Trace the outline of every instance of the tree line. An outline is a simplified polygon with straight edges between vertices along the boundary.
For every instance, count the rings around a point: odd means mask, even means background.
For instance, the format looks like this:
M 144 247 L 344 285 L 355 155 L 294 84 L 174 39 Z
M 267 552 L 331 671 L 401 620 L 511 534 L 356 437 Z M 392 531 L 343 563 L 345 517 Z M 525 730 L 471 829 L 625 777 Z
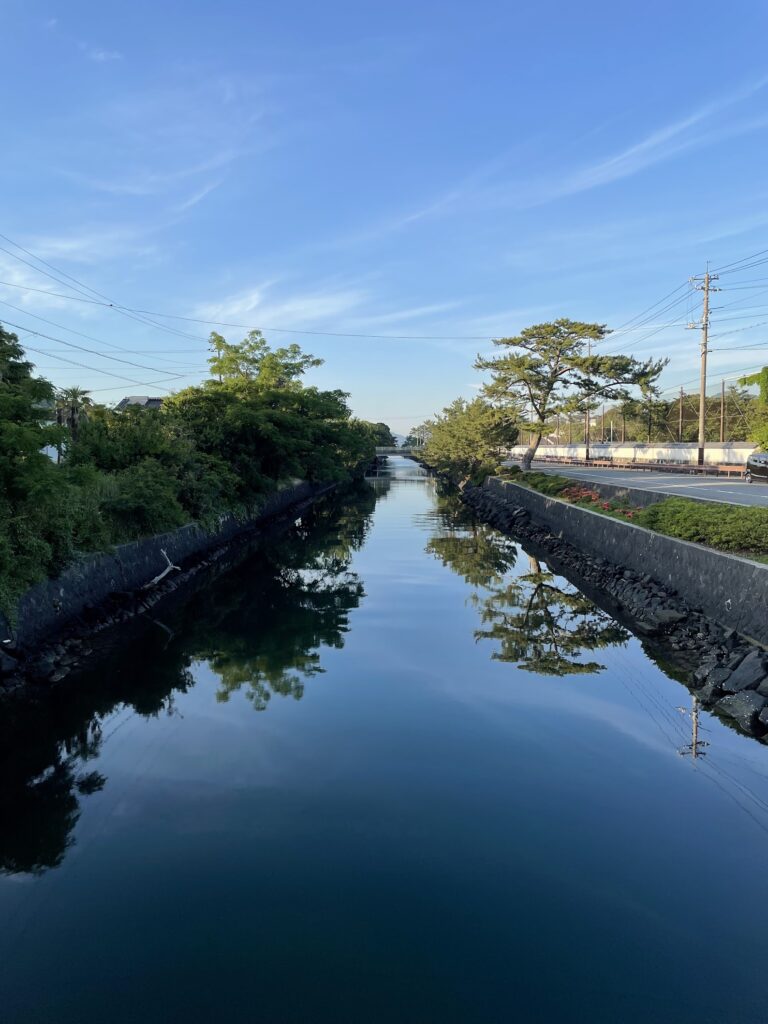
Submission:
M 209 379 L 166 398 L 159 409 L 132 407 L 119 410 L 94 403 L 87 391 L 75 387 L 59 393 L 49 381 L 35 374 L 16 335 L 0 328 L 0 608 L 11 614 L 19 595 L 31 584 L 56 573 L 79 553 L 93 551 L 195 522 L 214 528 L 223 515 L 252 516 L 270 492 L 297 479 L 315 482 L 349 479 L 373 458 L 386 426 L 352 418 L 346 392 L 305 385 L 304 373 L 323 362 L 294 345 L 272 349 L 258 330 L 236 344 L 212 334 Z
M 409 439 L 420 442 L 420 456 L 426 464 L 464 483 L 495 471 L 508 448 L 522 438 L 527 445 L 522 464 L 528 470 L 543 439 L 558 443 L 588 443 L 596 440 L 650 441 L 693 440 L 698 435 L 698 395 L 666 402 L 660 396 L 659 379 L 668 358 L 640 360 L 632 356 L 604 354 L 596 350 L 611 334 L 606 325 L 562 319 L 528 327 L 515 336 L 496 339 L 493 344 L 502 350 L 500 355 L 477 357 L 474 367 L 487 375 L 475 400 L 456 399 L 436 416 L 411 430 Z M 718 440 L 727 423 L 729 440 L 751 440 L 768 447 L 768 378 L 764 372 L 739 381 L 720 397 L 707 399 L 707 440 Z M 759 384 L 760 396 L 752 396 L 745 388 Z

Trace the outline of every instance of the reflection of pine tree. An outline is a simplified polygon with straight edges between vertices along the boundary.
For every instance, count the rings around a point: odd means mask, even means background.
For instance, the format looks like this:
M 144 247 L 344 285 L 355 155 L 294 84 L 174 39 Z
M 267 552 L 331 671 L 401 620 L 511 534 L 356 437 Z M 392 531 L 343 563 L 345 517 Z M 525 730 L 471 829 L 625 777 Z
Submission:
M 531 558 L 531 571 L 499 586 L 490 588 L 488 595 L 480 599 L 480 615 L 484 628 L 475 632 L 476 639 L 490 639 L 498 642 L 499 648 L 492 656 L 494 660 L 513 662 L 530 671 L 549 675 L 588 674 L 602 670 L 604 666 L 597 662 L 581 660 L 583 653 L 626 643 L 629 633 L 575 588 L 563 588 L 556 585 L 556 576 L 541 568 L 536 558 Z
M 517 550 L 511 540 L 490 527 L 469 519 L 456 508 L 454 499 L 440 501 L 439 510 L 443 532 L 429 541 L 427 549 L 476 589 L 470 600 L 478 608 L 483 628 L 475 632 L 475 640 L 495 640 L 499 646 L 491 658 L 514 663 L 530 671 L 548 675 L 585 674 L 600 671 L 604 666 L 594 661 L 582 661 L 584 652 L 626 643 L 629 633 L 576 589 L 567 584 L 561 586 L 556 576 L 542 567 L 536 558 L 529 556 L 530 572 L 515 576 L 508 575 L 516 563 Z
M 487 526 L 473 523 L 466 534 L 452 534 L 432 538 L 427 545 L 427 550 L 439 558 L 442 563 L 461 576 L 473 587 L 490 587 L 493 582 L 501 580 L 515 564 L 517 556 L 517 549 L 511 541 Z

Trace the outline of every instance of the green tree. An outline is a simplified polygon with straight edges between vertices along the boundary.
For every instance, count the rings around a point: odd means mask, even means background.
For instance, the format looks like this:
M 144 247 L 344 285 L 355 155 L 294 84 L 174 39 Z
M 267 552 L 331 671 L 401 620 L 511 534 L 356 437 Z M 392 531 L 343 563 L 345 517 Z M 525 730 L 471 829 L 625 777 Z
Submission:
M 397 441 L 389 426 L 385 423 L 381 422 L 377 422 L 372 424 L 376 447 L 397 447 Z
M 739 379 L 739 384 L 743 386 L 758 386 L 759 392 L 751 417 L 751 438 L 761 450 L 768 450 L 768 365 L 756 373 Z
M 284 388 L 296 385 L 308 369 L 322 365 L 323 361 L 303 352 L 299 345 L 294 343 L 288 346 L 272 350 L 259 330 L 252 330 L 241 343 L 231 344 L 218 333 L 212 332 L 210 336 L 211 355 L 208 361 L 211 374 L 223 383 L 248 381 L 265 388 Z
M 458 398 L 443 410 L 442 414 L 427 422 L 423 429 L 428 439 L 421 449 L 421 457 L 427 465 L 456 479 L 461 487 L 471 480 L 477 480 L 497 470 L 507 448 L 515 442 L 518 431 L 508 414 L 498 410 L 479 397 L 471 401 Z
M 94 406 L 88 390 L 74 386 L 69 388 L 59 390 L 56 394 L 56 413 L 57 423 L 68 430 L 73 440 L 77 438 L 81 418 L 87 415 L 87 410 Z
M 535 325 L 524 329 L 518 336 L 494 340 L 508 351 L 495 358 L 477 357 L 476 369 L 490 371 L 491 379 L 483 387 L 483 394 L 497 408 L 519 418 L 522 408 L 530 409 L 527 426 L 531 433 L 530 443 L 523 459 L 523 469 L 529 469 L 549 420 L 558 412 L 592 408 L 598 400 L 617 400 L 627 395 L 629 387 L 638 386 L 644 393 L 652 390 L 666 360 L 640 362 L 629 356 L 592 355 L 587 349 L 588 343 L 602 341 L 609 333 L 605 325 L 560 319 L 553 322 Z
M 222 379 L 184 390 L 155 411 L 130 407 L 121 411 L 93 405 L 87 392 L 77 387 L 56 394 L 49 382 L 34 377 L 16 336 L 0 330 L 0 607 L 12 614 L 16 598 L 28 585 L 60 570 L 77 552 L 165 531 L 192 520 L 215 527 L 223 513 L 250 514 L 257 510 L 264 494 L 298 479 L 319 482 L 349 479 L 374 458 L 376 432 L 387 427 L 351 419 L 346 392 L 305 387 L 300 379 L 307 369 L 321 362 L 294 345 L 272 351 L 258 332 L 252 332 L 240 345 L 230 345 L 216 335 L 214 365 Z M 48 447 L 59 451 L 58 466 L 44 451 Z
M 45 451 L 46 447 L 57 448 L 61 442 L 62 430 L 49 422 L 54 407 L 55 393 L 49 381 L 32 376 L 32 365 L 26 360 L 17 336 L 0 328 L 0 606 L 10 611 L 18 594 L 64 561 L 70 549 L 69 533 L 66 521 L 71 511 L 58 470 Z

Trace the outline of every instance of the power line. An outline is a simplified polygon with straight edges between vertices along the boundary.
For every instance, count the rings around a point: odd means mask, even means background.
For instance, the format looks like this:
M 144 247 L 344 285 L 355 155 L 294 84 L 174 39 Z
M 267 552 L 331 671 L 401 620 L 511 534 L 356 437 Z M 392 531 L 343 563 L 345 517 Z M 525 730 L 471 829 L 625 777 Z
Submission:
M 0 299 L 1 303 L 16 311 L 24 315 L 33 317 L 45 323 L 99 344 L 105 345 L 116 350 L 125 352 L 129 354 L 137 354 L 131 350 L 100 339 L 71 328 L 30 312 L 21 307 L 16 306 L 4 300 Z M 160 360 L 178 366 L 182 365 L 169 360 Z M 156 368 L 158 372 L 163 372 L 161 368 Z M 103 358 L 114 358 L 106 355 Z
M 686 281 L 674 289 L 655 303 L 640 313 L 632 317 L 623 324 L 620 325 L 611 333 L 615 334 L 621 332 L 624 328 L 638 320 L 653 310 L 658 306 L 682 289 L 689 287 L 689 282 Z M 657 313 L 653 315 L 659 315 Z
M 751 255 L 724 265 L 720 267 L 714 268 L 714 273 L 720 273 L 738 265 L 743 264 L 758 257 L 768 253 L 768 249 L 765 249 Z
M 5 322 L 10 326 L 22 330 L 30 330 L 31 333 L 39 337 L 65 345 L 65 346 L 96 355 L 101 358 L 144 369 L 147 369 L 153 372 L 164 372 L 156 367 L 146 365 L 108 355 L 102 352 L 70 342 L 55 336 L 48 335 L 38 331 L 31 331 L 28 327 L 16 324 L 6 320 Z M 43 354 L 50 355 L 56 358 L 56 354 L 48 352 Z M 169 379 L 174 379 L 173 375 Z
M 59 269 L 0 232 L 1 238 L 39 263 L 61 276 L 56 277 L 23 259 L 16 254 L 2 247 L 0 249 L 37 272 L 49 277 L 70 290 L 74 290 L 87 297 L 86 291 L 106 301 L 110 306 L 129 318 L 148 325 L 154 326 L 169 333 L 195 340 L 204 340 L 169 327 L 155 322 L 145 317 L 137 315 L 111 300 L 108 296 L 87 285 L 68 273 Z M 68 279 L 72 284 L 61 280 L 61 277 Z
M 63 362 L 117 379 L 144 387 L 149 386 L 153 386 L 155 382 L 150 382 L 140 381 L 117 374 L 68 359 L 62 356 L 53 356 Z M 36 347 L 25 345 L 25 349 L 34 352 L 40 352 Z M 170 379 L 179 379 L 192 374 L 180 374 Z M 162 390 L 172 390 L 163 386 Z M 114 390 L 112 388 L 103 390 Z M 49 355 L 51 353 L 41 353 Z
M 494 336 L 490 334 L 473 336 L 463 335 L 387 335 L 356 332 L 337 332 L 298 328 L 283 328 L 263 325 L 259 327 L 252 324 L 212 320 L 143 309 L 120 305 L 110 301 L 101 301 L 85 296 L 70 295 L 4 281 L 0 281 L 0 285 L 20 290 L 33 292 L 70 301 L 77 301 L 115 310 L 127 314 L 137 314 L 133 318 L 143 315 L 181 320 L 187 322 L 216 327 L 230 327 L 248 330 L 260 330 L 264 332 L 347 338 L 360 338 L 378 340 L 443 340 L 490 341 Z M 161 324 L 140 320 L 140 321 L 185 338 L 206 343 L 207 339 L 181 332 Z M 6 252 L 14 258 L 19 259 L 19 257 L 0 246 L 0 251 Z M 22 260 L 22 262 L 43 274 L 38 268 Z M 58 281 L 66 287 L 71 287 L 64 282 Z

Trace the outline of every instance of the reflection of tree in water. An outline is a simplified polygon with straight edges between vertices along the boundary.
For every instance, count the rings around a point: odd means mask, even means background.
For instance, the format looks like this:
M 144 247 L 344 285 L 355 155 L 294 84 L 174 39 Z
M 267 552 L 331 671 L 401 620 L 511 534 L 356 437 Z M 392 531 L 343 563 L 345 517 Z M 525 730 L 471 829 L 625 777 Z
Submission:
M 376 497 L 372 489 L 367 486 L 341 511 L 332 504 L 314 511 L 289 535 L 266 547 L 257 561 L 251 561 L 221 582 L 207 598 L 207 615 L 196 635 L 196 656 L 205 658 L 222 681 L 216 699 L 227 702 L 232 693 L 242 689 L 257 710 L 265 709 L 273 693 L 300 699 L 307 679 L 322 672 L 319 650 L 323 647 L 342 648 L 350 614 L 364 595 L 361 579 L 348 568 L 353 552 L 362 546 L 370 524 Z
M 200 591 L 188 600 L 180 594 L 181 606 L 174 611 L 164 604 L 160 613 L 173 636 L 150 622 L 138 620 L 123 626 L 111 658 L 48 695 L 45 704 L 21 702 L 0 708 L 0 873 L 40 873 L 61 864 L 72 843 L 82 798 L 104 787 L 105 778 L 89 767 L 106 742 L 131 716 L 154 717 L 176 714 L 174 699 L 195 683 L 189 667 L 193 659 L 208 658 L 221 677 L 221 697 L 247 684 L 257 707 L 263 707 L 272 691 L 300 697 L 305 679 L 320 671 L 318 648 L 342 645 L 350 611 L 364 595 L 360 579 L 348 570 L 351 553 L 363 544 L 377 496 L 366 486 L 352 497 L 346 495 L 307 512 L 298 528 L 261 545 L 257 553 L 213 583 L 200 577 Z
M 530 557 L 530 572 L 492 588 L 480 602 L 480 617 L 484 627 L 476 632 L 476 638 L 497 640 L 500 647 L 492 656 L 496 660 L 513 662 L 530 671 L 548 675 L 589 674 L 602 670 L 604 666 L 598 662 L 580 660 L 584 653 L 626 643 L 629 633 L 575 588 L 558 586 L 554 574 L 542 568 L 537 559 Z
M 53 694 L 45 705 L 22 703 L 5 707 L 0 718 L 0 836 L 0 873 L 41 873 L 60 864 L 72 842 L 72 834 L 80 813 L 80 798 L 101 790 L 107 780 L 97 771 L 88 769 L 88 763 L 99 756 L 103 741 L 132 714 L 157 717 L 162 711 L 173 712 L 173 690 L 185 690 L 192 681 L 187 670 L 178 664 L 178 654 L 170 664 L 150 640 L 124 656 L 120 672 L 109 673 L 109 686 L 104 686 L 104 678 L 83 678 L 83 686 Z M 148 674 L 135 653 L 140 648 L 144 658 L 153 659 L 153 670 Z
M 598 662 L 582 660 L 584 652 L 626 643 L 630 634 L 573 586 L 566 584 L 529 555 L 529 572 L 515 576 L 508 574 L 516 562 L 517 550 L 511 540 L 490 527 L 462 517 L 453 506 L 455 502 L 442 500 L 440 507 L 444 522 L 452 532 L 431 538 L 427 549 L 475 588 L 472 599 L 479 611 L 482 627 L 475 632 L 475 640 L 495 640 L 498 645 L 492 659 L 511 662 L 529 671 L 550 675 L 585 674 L 599 671 L 605 667 Z

